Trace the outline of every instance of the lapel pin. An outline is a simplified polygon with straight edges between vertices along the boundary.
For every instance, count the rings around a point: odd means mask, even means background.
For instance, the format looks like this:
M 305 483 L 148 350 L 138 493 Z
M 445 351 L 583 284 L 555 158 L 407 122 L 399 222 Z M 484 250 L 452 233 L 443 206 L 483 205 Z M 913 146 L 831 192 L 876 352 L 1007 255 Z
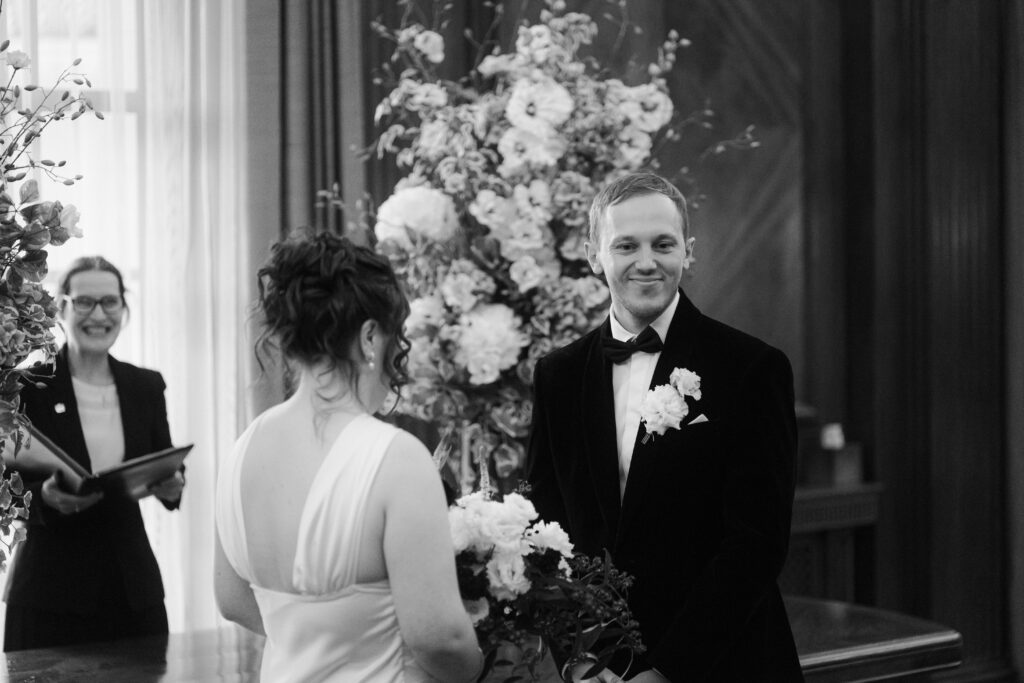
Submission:
M 59 402 L 54 405 L 54 409 L 55 413 L 60 414 L 64 414 L 66 411 L 66 407 L 64 403 Z

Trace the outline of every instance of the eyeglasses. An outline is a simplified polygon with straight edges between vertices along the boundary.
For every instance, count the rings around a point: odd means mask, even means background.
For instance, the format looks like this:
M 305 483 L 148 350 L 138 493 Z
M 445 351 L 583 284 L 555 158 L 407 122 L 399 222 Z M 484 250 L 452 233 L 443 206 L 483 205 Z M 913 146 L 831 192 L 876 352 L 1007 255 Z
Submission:
M 124 305 L 123 297 L 110 295 L 98 299 L 93 297 L 87 296 L 72 297 L 66 296 L 64 298 L 70 301 L 75 312 L 84 315 L 91 314 L 98 303 L 105 313 L 115 313 L 120 311 Z

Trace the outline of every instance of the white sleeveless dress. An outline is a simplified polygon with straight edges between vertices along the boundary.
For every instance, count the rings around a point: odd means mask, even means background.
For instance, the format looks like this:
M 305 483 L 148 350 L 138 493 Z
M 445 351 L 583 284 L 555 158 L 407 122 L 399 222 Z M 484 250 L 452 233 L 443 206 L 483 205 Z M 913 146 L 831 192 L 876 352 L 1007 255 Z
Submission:
M 398 430 L 366 414 L 353 419 L 343 430 L 321 464 L 304 505 L 299 528 L 293 571 L 293 592 L 283 592 L 255 585 L 248 554 L 240 491 L 242 463 L 259 418 L 240 437 L 218 480 L 216 523 L 225 554 L 238 575 L 251 583 L 267 635 L 261 669 L 261 680 L 271 683 L 330 681 L 337 682 L 423 683 L 434 680 L 417 665 L 402 639 L 388 581 L 355 584 L 358 555 L 368 493 L 388 447 Z

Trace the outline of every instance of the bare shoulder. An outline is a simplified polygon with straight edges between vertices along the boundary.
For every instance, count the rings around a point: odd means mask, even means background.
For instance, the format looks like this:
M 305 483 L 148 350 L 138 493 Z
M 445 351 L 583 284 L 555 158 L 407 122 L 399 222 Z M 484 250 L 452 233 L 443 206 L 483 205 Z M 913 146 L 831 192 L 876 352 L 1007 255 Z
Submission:
M 390 442 L 383 462 L 381 466 L 383 476 L 396 480 L 416 480 L 421 481 L 425 478 L 435 479 L 439 478 L 430 453 L 424 444 L 417 438 L 408 432 L 398 429 Z

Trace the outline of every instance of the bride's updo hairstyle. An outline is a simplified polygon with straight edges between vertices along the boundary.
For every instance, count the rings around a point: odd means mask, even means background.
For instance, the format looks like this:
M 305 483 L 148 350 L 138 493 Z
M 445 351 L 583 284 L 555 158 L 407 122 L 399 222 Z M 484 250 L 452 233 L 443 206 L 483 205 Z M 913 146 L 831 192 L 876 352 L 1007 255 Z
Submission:
M 325 362 L 329 373 L 341 366 L 349 378 L 357 378 L 356 364 L 350 356 L 353 345 L 364 322 L 373 319 L 390 338 L 382 362 L 391 389 L 396 392 L 408 379 L 406 368 L 409 344 L 402 331 L 403 323 L 409 312 L 408 302 L 387 259 L 368 248 L 356 245 L 346 238 L 325 232 L 313 234 L 298 231 L 272 246 L 269 259 L 258 272 L 259 309 L 262 314 L 263 329 L 256 343 L 257 354 L 279 350 L 286 358 L 308 365 Z

